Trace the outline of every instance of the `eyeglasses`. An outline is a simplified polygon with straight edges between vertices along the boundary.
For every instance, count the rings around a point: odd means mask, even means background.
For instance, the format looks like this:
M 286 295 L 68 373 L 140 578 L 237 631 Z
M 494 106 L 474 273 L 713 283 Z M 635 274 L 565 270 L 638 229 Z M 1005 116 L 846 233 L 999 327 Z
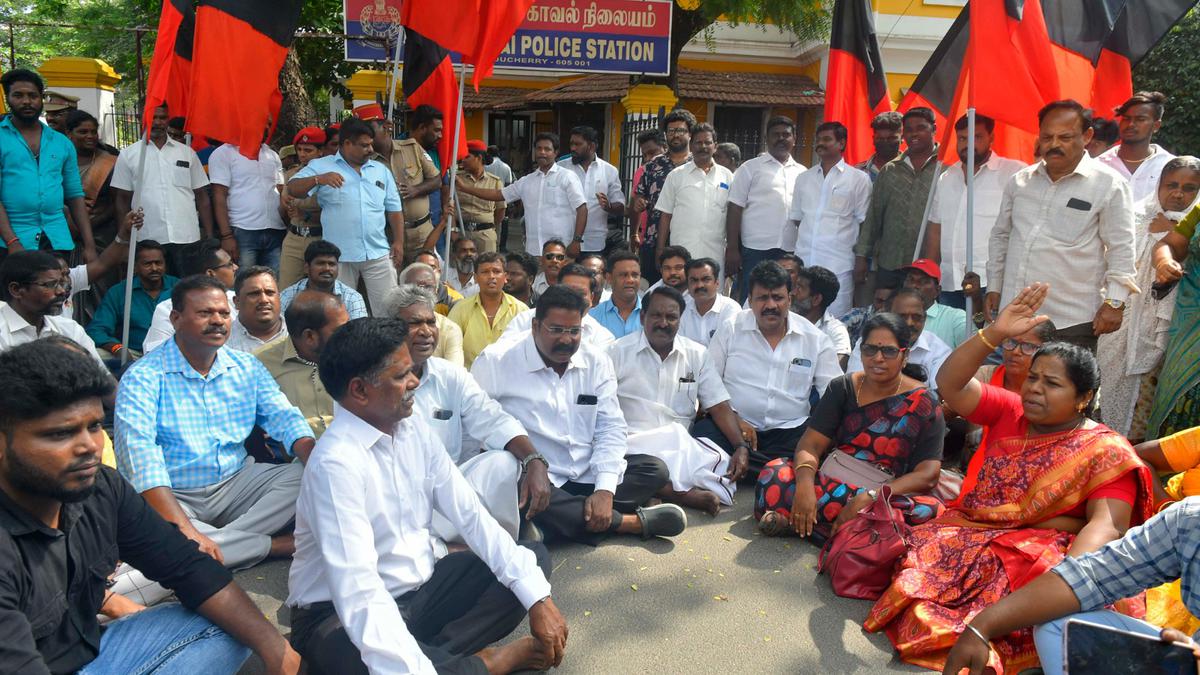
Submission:
M 551 335 L 555 336 L 568 335 L 574 337 L 579 336 L 582 330 L 581 327 L 544 326 L 544 329 Z
M 70 281 L 59 280 L 57 281 L 28 282 L 24 285 L 37 286 L 50 291 L 66 290 L 70 288 Z
M 1041 345 L 1028 342 L 1020 342 L 1011 338 L 1001 341 L 1001 347 L 1006 351 L 1013 351 L 1019 348 L 1024 355 L 1033 355 L 1040 349 Z
M 215 269 L 214 270 L 227 268 L 236 267 L 236 263 L 231 260 L 231 261 L 218 265 L 217 265 L 211 269 Z
M 860 349 L 862 358 L 872 358 L 881 353 L 886 360 L 891 360 L 897 358 L 901 352 L 907 351 L 905 349 L 893 346 L 884 346 L 872 344 L 862 344 Z
M 563 254 L 544 254 L 543 256 L 546 260 L 555 261 L 562 261 L 566 260 L 567 255 Z

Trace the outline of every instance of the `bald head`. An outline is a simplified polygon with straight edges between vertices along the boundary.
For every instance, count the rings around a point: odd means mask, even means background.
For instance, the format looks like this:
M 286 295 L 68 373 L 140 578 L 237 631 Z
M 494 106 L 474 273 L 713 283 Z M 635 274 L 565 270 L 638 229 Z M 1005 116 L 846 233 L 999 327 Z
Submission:
M 291 339 L 298 355 L 307 360 L 317 361 L 321 349 L 335 330 L 349 321 L 348 313 L 340 298 L 332 294 L 313 289 L 300 291 L 294 298 L 283 315 Z

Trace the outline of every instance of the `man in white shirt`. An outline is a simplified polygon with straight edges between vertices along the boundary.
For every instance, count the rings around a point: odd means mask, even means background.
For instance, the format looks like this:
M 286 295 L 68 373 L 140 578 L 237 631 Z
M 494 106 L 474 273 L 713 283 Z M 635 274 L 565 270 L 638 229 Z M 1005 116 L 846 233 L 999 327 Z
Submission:
M 457 186 L 458 191 L 489 201 L 522 202 L 524 208 L 525 232 L 525 249 L 531 255 L 540 255 L 547 240 L 556 239 L 570 243 L 566 254 L 572 257 L 579 257 L 588 215 L 587 203 L 580 180 L 576 174 L 555 163 L 559 145 L 558 135 L 548 132 L 536 134 L 533 153 L 536 169 L 500 190 L 480 188 L 459 180 Z
M 840 290 L 837 298 L 830 298 L 830 312 L 839 317 L 851 308 L 854 290 L 853 279 L 854 255 L 852 250 L 869 205 L 872 179 L 864 172 L 845 163 L 843 156 L 847 139 L 847 128 L 839 122 L 826 122 L 817 127 L 815 149 L 819 163 L 800 174 L 796 180 L 789 215 L 790 225 L 797 227 L 795 253 L 808 265 L 818 265 L 830 270 L 836 275 Z
M 937 385 L 936 376 L 942 365 L 953 350 L 934 334 L 925 330 L 927 317 L 924 305 L 924 298 L 920 292 L 910 288 L 901 288 L 891 300 L 890 312 L 900 316 L 909 327 L 912 333 L 911 339 L 912 343 L 906 354 L 908 363 L 920 366 L 925 370 L 926 376 L 925 382 L 931 390 L 936 392 Z M 848 365 L 847 372 L 858 372 L 863 370 L 860 348 L 862 342 L 867 336 L 863 335 L 856 344 Z
M 1026 165 L 1021 161 L 1002 157 L 991 151 L 995 121 L 986 116 L 976 114 L 972 266 L 968 270 L 966 266 L 966 206 L 967 119 L 964 115 L 955 124 L 959 162 L 946 168 L 938 178 L 923 246 L 923 258 L 939 262 L 944 288 L 938 301 L 950 307 L 965 309 L 964 286 L 969 272 L 978 274 L 980 287 L 986 294 L 989 238 L 998 216 L 1005 186 L 1014 174 Z
M 474 363 L 471 371 L 482 388 L 525 428 L 534 445 L 548 460 L 552 489 L 549 507 L 532 519 L 550 541 L 561 538 L 594 545 L 609 534 L 640 534 L 643 538 L 678 535 L 686 528 L 686 514 L 676 505 L 642 506 L 668 483 L 668 469 L 659 458 L 627 453 L 627 429 L 616 395 L 617 387 L 611 361 L 606 353 L 580 344 L 581 322 L 589 302 L 573 290 L 557 284 L 539 298 L 531 335 L 518 341 L 501 341 L 484 350 Z
M 749 275 L 750 309 L 742 310 L 719 328 L 709 344 L 709 355 L 730 394 L 733 408 L 752 429 L 743 439 L 750 444 L 750 476 L 756 476 L 766 463 L 776 458 L 792 456 L 812 410 L 832 379 L 842 374 L 832 342 L 807 320 L 790 311 L 792 283 L 790 276 L 774 261 L 762 261 Z M 710 417 L 693 426 L 692 435 L 714 441 L 730 454 L 734 449 Z
M 235 322 L 238 318 L 233 288 L 235 283 L 238 266 L 226 251 L 211 240 L 204 240 L 188 247 L 185 253 L 185 260 L 187 264 L 184 269 L 185 277 L 198 274 L 216 278 L 226 290 L 231 310 L 231 320 Z M 150 326 L 143 342 L 144 355 L 173 337 L 176 329 L 170 320 L 172 302 L 164 301 L 157 305 L 153 314 Z
M 259 147 L 256 160 L 242 155 L 237 145 L 226 144 L 216 149 L 209 157 L 208 168 L 213 194 L 212 200 L 217 227 L 224 238 L 230 232 L 236 241 L 240 265 L 246 267 L 257 265 L 278 269 L 282 242 L 286 233 L 285 220 L 281 199 L 284 183 L 281 159 L 276 152 L 264 143 Z
M 792 311 L 807 319 L 830 339 L 837 355 L 839 364 L 844 372 L 852 346 L 847 328 L 837 317 L 832 314 L 830 306 L 834 298 L 839 297 L 840 280 L 831 270 L 818 266 L 806 266 L 797 271 L 796 284 L 792 293 Z
M 987 275 L 990 287 L 984 309 L 990 319 L 1023 288 L 1035 282 L 1046 282 L 1054 288 L 1069 288 L 1077 291 L 1048 296 L 1041 310 L 1059 327 L 1055 337 L 1095 351 L 1097 336 L 1116 331 L 1121 325 L 1125 304 L 1131 294 L 1139 292 L 1135 279 L 1135 233 L 1132 197 L 1129 184 L 1109 167 L 1087 156 L 1085 148 L 1092 135 L 1090 112 L 1074 101 L 1051 102 L 1039 112 L 1042 161 L 1016 173 L 1005 188 L 998 218 L 990 236 Z
M 768 152 L 744 162 L 735 173 L 730 188 L 726 227 L 727 231 L 727 245 L 725 275 L 730 276 L 739 273 L 737 302 L 744 301 L 749 291 L 749 274 L 762 260 L 776 260 L 784 253 L 795 248 L 797 231 L 787 224 L 796 179 L 806 169 L 791 156 L 795 146 L 795 123 L 789 118 L 777 115 L 767 122 Z
M 228 340 L 226 344 L 228 348 L 252 354 L 259 349 L 287 337 L 288 333 L 286 324 L 282 316 L 276 273 L 272 269 L 262 266 L 252 266 L 241 270 L 237 275 L 234 286 L 234 305 L 237 309 L 237 316 L 232 321 Z
M 150 142 L 146 147 L 144 171 L 138 176 L 144 139 L 124 148 L 120 153 L 113 169 L 110 186 L 114 189 L 117 222 L 124 222 L 125 213 L 142 209 L 144 225 L 136 232 L 137 241 L 151 239 L 163 244 L 166 251 L 169 273 L 181 277 L 184 266 L 183 249 L 186 244 L 214 236 L 211 204 L 208 189 L 209 179 L 194 149 L 168 138 L 167 132 L 168 110 L 165 104 L 154 110 L 149 136 Z
M 592 306 L 592 301 L 601 282 L 595 273 L 579 264 L 572 263 L 563 268 L 559 276 L 559 283 L 576 291 L 583 295 L 587 301 L 589 310 Z M 601 350 L 606 349 L 615 339 L 612 333 L 589 314 L 585 314 L 581 325 L 582 329 L 581 338 L 582 343 Z M 531 332 L 533 319 L 536 313 L 536 307 L 532 307 L 515 316 L 506 327 L 501 336 L 501 340 L 518 340 L 528 336 Z
M 706 347 L 716 331 L 721 325 L 739 312 L 741 308 L 736 301 L 720 292 L 720 267 L 717 260 L 709 258 L 698 258 L 689 262 L 685 269 L 688 285 L 689 295 L 686 299 L 686 305 L 680 320 L 679 334 Z
M 102 361 L 92 340 L 78 323 L 68 317 L 58 316 L 68 296 L 68 280 L 64 277 L 58 259 L 48 251 L 21 251 L 7 255 L 0 264 L 0 315 L 0 352 L 54 334 L 62 335 L 77 343 L 103 367 Z
M 643 330 L 623 337 L 608 348 L 617 377 L 617 396 L 629 428 L 629 452 L 656 456 L 668 466 L 671 483 L 660 492 L 662 499 L 700 510 L 715 516 L 722 505 L 731 506 L 737 482 L 748 469 L 750 445 L 743 439 L 741 424 L 729 403 L 729 396 L 703 346 L 677 334 L 685 301 L 679 292 L 669 287 L 659 287 L 644 297 Z M 711 441 L 691 437 L 689 431 L 700 409 L 706 410 L 735 450 L 732 457 Z
M 1167 98 L 1162 92 L 1145 91 L 1137 93 L 1116 109 L 1120 144 L 1102 153 L 1096 159 L 1115 171 L 1131 184 L 1133 202 L 1139 202 L 1157 191 L 1163 167 L 1175 156 L 1151 141 L 1154 135 L 1161 127 Z
M 668 174 L 656 201 L 655 209 L 660 212 L 657 245 L 659 256 L 668 244 L 685 248 L 694 256 L 724 260 L 726 247 L 726 218 L 733 173 L 725 167 L 715 163 L 713 157 L 716 147 L 716 134 L 712 124 L 700 123 L 693 126 L 691 136 L 692 161 L 679 167 Z
M 567 244 L 560 239 L 550 238 L 542 246 L 540 261 L 541 271 L 535 275 L 532 286 L 533 295 L 537 296 L 544 292 L 549 286 L 559 283 L 559 274 L 567 259 Z
M 370 318 L 349 323 L 333 334 L 322 354 L 319 377 L 338 405 L 334 420 L 309 457 L 297 502 L 296 551 L 290 571 L 287 605 L 292 608 L 292 644 L 320 672 L 503 672 L 554 667 L 561 662 L 567 631 L 565 621 L 550 597 L 549 556 L 541 545 L 518 546 L 485 510 L 424 418 L 413 415 L 418 379 L 413 369 L 403 320 Z M 438 559 L 431 541 L 435 512 L 457 527 L 470 549 Z M 488 650 L 487 645 L 508 635 L 523 619 L 528 610 L 532 636 Z
M 580 181 L 582 192 L 586 200 L 587 218 L 579 253 L 574 256 L 577 260 L 583 253 L 602 253 L 605 247 L 610 215 L 623 216 L 625 208 L 625 199 L 617 168 L 597 156 L 599 137 L 597 130 L 589 126 L 578 126 L 571 129 L 569 139 L 571 156 L 556 163 L 561 167 L 576 175 Z
M 691 262 L 692 256 L 687 248 L 680 245 L 670 245 L 660 249 L 657 256 L 658 262 L 659 280 L 647 288 L 643 296 L 650 291 L 663 286 L 670 287 L 680 292 L 686 298 L 690 295 L 686 273 L 687 264 Z
M 452 254 L 450 267 L 454 270 L 451 274 L 447 275 L 447 284 L 461 294 L 464 298 L 479 293 L 479 286 L 475 278 L 475 260 L 477 248 L 473 240 L 468 237 L 461 237 L 452 244 Z

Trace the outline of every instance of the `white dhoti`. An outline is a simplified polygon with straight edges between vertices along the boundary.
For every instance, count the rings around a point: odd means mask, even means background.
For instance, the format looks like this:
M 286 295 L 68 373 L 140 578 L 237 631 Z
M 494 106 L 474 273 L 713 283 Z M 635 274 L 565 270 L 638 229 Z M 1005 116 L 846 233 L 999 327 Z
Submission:
M 716 493 L 722 505 L 731 506 L 736 484 L 723 477 L 729 468 L 730 456 L 710 440 L 693 438 L 684 426 L 675 421 L 665 426 L 645 431 L 631 433 L 627 440 L 627 454 L 645 454 L 659 458 L 668 466 L 673 491 L 682 492 L 698 487 Z
M 520 528 L 520 517 L 518 509 L 518 484 L 521 474 L 520 462 L 508 451 L 486 451 L 471 458 L 459 465 L 459 469 L 479 498 L 483 506 L 507 533 L 516 539 Z M 435 510 L 432 525 L 433 533 L 444 542 L 461 543 L 462 539 L 456 527 Z

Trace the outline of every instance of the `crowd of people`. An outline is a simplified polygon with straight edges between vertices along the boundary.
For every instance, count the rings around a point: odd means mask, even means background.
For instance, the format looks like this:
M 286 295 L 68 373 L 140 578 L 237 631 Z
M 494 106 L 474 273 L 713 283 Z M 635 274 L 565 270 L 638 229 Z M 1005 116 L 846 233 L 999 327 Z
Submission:
M 746 158 L 711 125 L 678 108 L 638 139 L 645 161 L 626 189 L 592 127 L 534 136 L 531 172 L 518 178 L 485 143 L 471 139 L 454 186 L 435 160 L 443 114 L 425 105 L 412 111 L 409 138 L 397 140 L 379 105 L 362 106 L 340 124 L 302 129 L 282 152 L 211 143 L 200 154 L 165 107 L 155 111 L 146 139 L 118 152 L 98 142 L 96 119 L 47 92 L 37 73 L 13 69 L 0 78 L 10 113 L 0 124 L 0 612 L 2 672 L 132 672 L 165 660 L 205 672 L 234 672 L 253 650 L 271 673 L 308 672 L 503 672 L 560 665 L 569 633 L 548 581 L 554 543 L 680 536 L 695 513 L 715 515 L 749 489 L 760 533 L 828 542 L 879 499 L 912 529 L 905 552 L 863 626 L 887 633 L 903 660 L 936 669 L 1061 669 L 1062 619 L 1070 614 L 1157 635 L 1146 597 L 1200 614 L 1189 530 L 1200 493 L 1200 264 L 1200 161 L 1151 143 L 1166 111 L 1162 93 L 1140 92 L 1115 111 L 1120 144 L 1102 148 L 1091 112 L 1069 99 L 1043 108 L 1033 166 L 994 153 L 992 120 L 976 120 L 974 214 L 966 214 L 966 119 L 955 120 L 959 162 L 943 163 L 934 113 L 923 107 L 874 119 L 875 154 L 857 167 L 844 161 L 847 127 L 833 120 L 816 127 L 813 166 L 797 162 L 794 120 L 769 118 L 764 154 Z M 289 559 L 289 640 L 264 619 L 229 574 L 273 558 Z M 507 222 L 522 218 L 524 242 L 509 247 Z M 495 647 L 528 616 L 530 635 Z M 136 239 L 130 281 L 118 273 Z M 629 229 L 615 244 L 609 222 Z

